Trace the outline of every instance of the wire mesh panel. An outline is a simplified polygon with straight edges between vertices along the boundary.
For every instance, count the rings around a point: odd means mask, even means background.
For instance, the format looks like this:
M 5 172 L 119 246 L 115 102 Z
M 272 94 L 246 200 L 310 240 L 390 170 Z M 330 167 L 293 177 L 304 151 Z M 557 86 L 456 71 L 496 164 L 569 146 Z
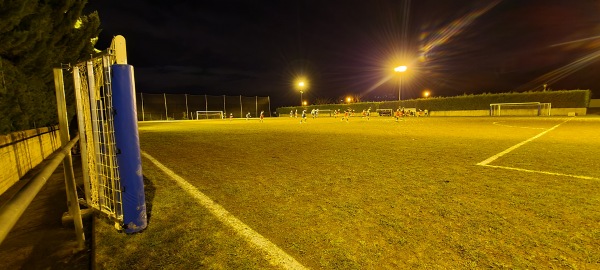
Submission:
M 165 94 L 165 100 L 168 111 L 168 120 L 179 120 L 188 119 L 187 115 L 188 111 L 186 107 L 186 95 L 174 94 Z
M 268 97 L 257 97 L 256 99 L 258 115 L 260 115 L 260 111 L 264 111 L 264 116 L 271 116 L 270 109 L 270 98 Z
M 200 111 L 205 112 L 223 112 L 227 119 L 231 115 L 236 118 L 244 117 L 249 112 L 252 117 L 258 117 L 263 110 L 265 116 L 271 116 L 270 111 L 270 101 L 269 97 L 264 97 L 224 96 L 198 95 L 176 94 L 147 94 L 141 93 L 137 95 L 137 107 L 138 120 L 144 121 L 161 120 L 174 120 L 197 119 L 196 112 Z
M 243 96 L 241 97 L 242 103 L 242 107 L 243 115 L 245 116 L 248 112 L 250 113 L 252 117 L 257 117 L 260 112 L 261 111 L 257 111 L 256 97 L 247 97 Z
M 198 111 L 207 111 L 206 106 L 205 96 L 203 95 L 187 95 L 187 99 L 189 111 L 194 113 Z M 189 119 L 192 119 L 196 115 L 192 115 L 194 116 Z
M 84 177 L 84 182 L 86 186 L 86 201 L 88 205 L 100 211 L 109 217 L 121 222 L 123 221 L 123 214 L 121 182 L 117 160 L 117 151 L 114 133 L 114 118 L 112 100 L 112 88 L 110 70 L 110 66 L 114 60 L 112 55 L 105 55 L 77 65 L 73 68 L 77 101 L 82 154 Z
M 145 121 L 160 120 L 167 120 L 166 115 L 169 113 L 165 104 L 165 94 L 143 94 L 143 107 L 144 117 Z
M 226 96 L 214 96 L 208 95 L 206 96 L 207 106 L 207 111 L 223 111 L 225 110 L 224 97 Z

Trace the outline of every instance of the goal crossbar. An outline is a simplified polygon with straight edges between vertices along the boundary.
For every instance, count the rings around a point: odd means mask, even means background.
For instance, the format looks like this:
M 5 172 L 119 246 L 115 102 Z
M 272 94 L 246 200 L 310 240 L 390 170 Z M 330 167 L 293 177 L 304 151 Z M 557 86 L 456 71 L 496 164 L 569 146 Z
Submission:
M 492 106 L 496 106 L 501 105 L 499 106 L 506 105 L 524 105 L 538 105 L 543 104 L 540 102 L 525 102 L 521 103 L 493 103 L 489 105 Z

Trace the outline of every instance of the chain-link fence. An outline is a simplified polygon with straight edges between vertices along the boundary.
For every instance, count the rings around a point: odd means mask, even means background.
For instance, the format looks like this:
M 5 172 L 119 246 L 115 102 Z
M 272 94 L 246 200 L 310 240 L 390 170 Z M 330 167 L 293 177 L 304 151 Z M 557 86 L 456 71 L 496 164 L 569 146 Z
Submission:
M 243 118 L 248 112 L 253 117 L 258 117 L 263 110 L 265 116 L 271 117 L 270 101 L 270 97 L 266 97 L 224 96 L 176 94 L 151 94 L 137 93 L 136 96 L 138 121 L 167 120 L 177 120 L 196 119 L 196 112 L 217 111 L 222 111 L 225 118 L 231 115 L 235 118 Z

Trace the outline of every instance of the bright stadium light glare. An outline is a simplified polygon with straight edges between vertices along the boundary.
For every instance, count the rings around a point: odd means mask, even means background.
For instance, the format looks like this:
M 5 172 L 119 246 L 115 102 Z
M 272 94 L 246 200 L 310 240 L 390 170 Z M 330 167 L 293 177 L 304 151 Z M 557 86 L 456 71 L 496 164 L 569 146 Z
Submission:
M 401 65 L 403 66 L 399 66 L 395 68 L 394 69 L 395 72 L 403 72 L 407 71 L 407 66 Z
M 307 101 L 303 101 L 302 104 L 302 105 L 306 106 L 308 104 Z
M 308 83 L 305 78 L 302 77 L 297 79 L 296 78 L 295 87 L 300 93 L 300 96 L 301 104 L 303 104 L 303 95 L 304 91 L 308 88 Z
M 401 101 L 402 99 L 401 93 L 402 85 L 402 73 L 406 72 L 407 70 L 407 66 L 403 65 L 399 66 L 398 65 L 395 69 L 394 67 L 394 71 L 400 75 L 399 77 L 398 90 L 398 100 Z
M 346 100 L 349 104 L 352 100 L 352 98 L 351 97 L 347 97 Z
M 423 96 L 426 98 L 428 98 L 430 95 L 431 94 L 429 90 L 425 90 L 423 93 Z

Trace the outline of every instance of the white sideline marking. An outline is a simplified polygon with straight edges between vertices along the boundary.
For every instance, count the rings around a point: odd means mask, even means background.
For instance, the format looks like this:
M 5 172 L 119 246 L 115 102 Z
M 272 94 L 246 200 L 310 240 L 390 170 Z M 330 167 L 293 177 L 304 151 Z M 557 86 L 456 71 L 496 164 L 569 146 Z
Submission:
M 496 122 L 493 122 L 494 125 L 502 126 L 506 127 L 517 128 L 534 129 L 546 129 L 544 128 L 528 127 L 524 127 L 508 125 L 500 124 L 504 121 L 500 121 Z
M 568 119 L 563 122 L 556 125 L 542 132 L 535 136 L 528 139 L 509 148 L 477 164 L 478 165 L 486 165 L 492 162 L 502 156 L 514 150 L 523 145 L 536 139 L 553 130 L 564 123 L 568 121 L 570 121 L 570 119 Z
M 140 153 L 155 165 L 174 180 L 184 190 L 194 198 L 220 221 L 224 224 L 230 227 L 248 242 L 260 250 L 265 252 L 265 257 L 272 265 L 288 269 L 308 269 L 273 243 L 252 229 L 234 216 L 221 206 L 215 202 L 192 185 L 183 178 L 179 176 L 144 151 Z
M 599 178 L 591 177 L 587 176 L 573 175 L 567 174 L 557 173 L 542 171 L 531 170 L 518 168 L 513 167 L 509 167 L 492 165 L 480 165 L 482 166 L 496 168 L 513 170 L 526 172 L 537 173 L 552 175 L 559 176 L 565 176 L 582 179 L 591 180 L 600 180 Z

